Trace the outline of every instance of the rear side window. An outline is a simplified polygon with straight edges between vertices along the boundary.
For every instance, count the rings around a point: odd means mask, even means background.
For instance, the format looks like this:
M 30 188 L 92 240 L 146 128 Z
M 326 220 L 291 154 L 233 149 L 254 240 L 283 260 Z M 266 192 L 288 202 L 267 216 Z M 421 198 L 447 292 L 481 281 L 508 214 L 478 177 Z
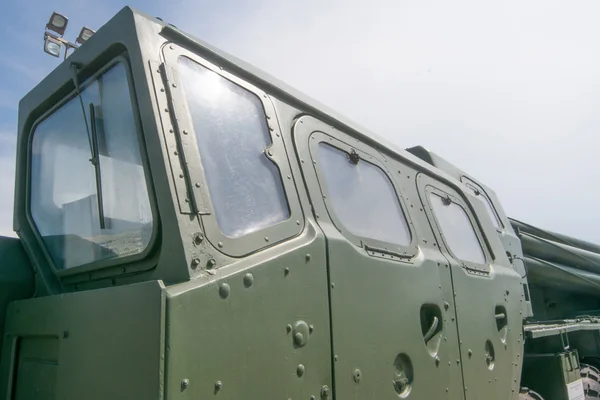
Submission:
M 464 208 L 449 197 L 443 197 L 439 194 L 429 192 L 429 200 L 440 229 L 444 240 L 450 251 L 457 259 L 478 264 L 485 264 L 485 256 L 482 248 L 473 226 Z
M 499 218 L 490 200 L 487 195 L 478 188 L 471 184 L 467 182 L 466 187 L 479 199 L 483 202 L 495 228 L 500 229 L 502 228 Z
M 318 157 L 325 183 L 327 193 L 335 215 L 342 225 L 354 235 L 404 246 L 410 245 L 411 240 L 410 232 L 393 185 L 384 171 L 380 168 L 373 164 L 361 159 L 358 163 L 351 162 L 348 153 L 325 143 L 320 143 L 318 149 Z
M 263 107 L 261 101 L 257 96 L 186 57 L 179 57 L 179 68 L 203 166 L 216 219 L 221 230 L 226 236 L 234 238 L 275 225 L 289 218 L 290 212 L 279 169 L 265 154 L 271 143 L 271 139 Z

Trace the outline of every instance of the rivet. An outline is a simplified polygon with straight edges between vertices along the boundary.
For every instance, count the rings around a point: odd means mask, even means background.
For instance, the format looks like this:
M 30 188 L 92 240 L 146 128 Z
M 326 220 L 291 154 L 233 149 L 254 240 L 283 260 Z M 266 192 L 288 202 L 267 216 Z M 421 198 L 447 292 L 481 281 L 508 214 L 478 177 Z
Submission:
M 314 325 L 309 325 L 309 333 L 312 333 L 314 330 Z
M 178 155 L 178 151 L 174 151 L 173 153 L 174 155 Z
M 69 337 L 69 333 L 68 331 L 64 331 L 62 334 L 63 339 L 64 338 L 68 338 Z
M 195 187 L 198 188 L 200 188 L 201 184 L 200 186 L 200 183 L 195 183 Z
M 296 332 L 294 336 L 294 341 L 299 347 L 304 341 L 304 337 L 301 332 Z
M 331 287 L 332 289 L 335 288 L 335 283 L 331 283 Z
M 168 113 L 169 111 L 168 107 L 167 109 L 166 107 L 164 110 L 165 113 Z
M 326 400 L 328 399 L 330 395 L 330 391 L 328 387 L 326 385 L 322 387 L 321 394 L 321 398 L 322 400 Z
M 199 258 L 197 257 L 196 257 L 192 259 L 191 264 L 192 268 L 195 269 L 200 263 L 201 262 Z
M 189 380 L 187 379 L 183 379 L 181 382 L 181 390 L 183 391 L 189 387 Z
M 360 383 L 361 377 L 361 373 L 359 369 L 356 369 L 353 374 L 353 378 L 355 383 Z
M 215 384 L 215 393 L 219 391 L 222 388 L 223 384 L 221 381 L 217 381 Z
M 161 88 L 160 91 L 163 92 L 166 90 L 163 88 Z
M 447 311 L 449 308 L 449 303 L 447 302 L 444 303 L 444 307 Z
M 183 130 L 183 134 L 186 135 L 188 134 L 188 131 L 187 130 Z
M 471 357 L 473 353 L 471 349 L 469 349 L 468 352 L 468 356 Z
M 264 238 L 265 242 L 269 242 L 269 238 L 267 237 Z
M 302 377 L 304 375 L 305 371 L 305 367 L 301 364 L 299 364 L 296 371 L 298 377 Z
M 305 258 L 306 262 L 309 262 L 311 260 L 311 256 L 310 254 L 306 254 Z
M 334 361 L 336 361 L 337 363 L 338 359 L 338 355 L 334 355 Z
M 272 150 L 268 150 L 267 153 L 269 156 L 272 156 L 273 154 Z
M 292 325 L 290 324 L 289 323 L 286 327 L 286 330 L 289 334 L 292 330 Z
M 230 296 L 230 286 L 226 283 L 222 283 L 219 288 L 219 293 L 220 297 L 224 299 Z
M 310 400 L 314 400 L 317 398 L 313 395 L 311 395 L 310 398 Z
M 183 178 L 185 176 L 183 174 L 179 174 L 179 178 Z
M 218 242 L 218 247 L 222 248 L 223 246 L 223 242 Z
M 209 259 L 207 262 L 207 266 L 206 264 L 207 269 L 213 269 L 216 264 L 216 263 L 215 259 Z
M 197 234 L 194 238 L 194 243 L 197 245 L 201 244 L 203 240 L 203 235 L 199 234 Z
M 254 279 L 252 274 L 251 273 L 247 273 L 244 277 L 243 282 L 244 282 L 244 286 L 247 288 L 251 287 Z
M 177 86 L 176 83 L 173 83 L 172 86 L 174 88 L 178 87 Z
M 300 221 L 297 220 L 296 223 L 299 227 L 300 224 Z
M 174 48 L 171 44 L 169 47 L 172 51 Z

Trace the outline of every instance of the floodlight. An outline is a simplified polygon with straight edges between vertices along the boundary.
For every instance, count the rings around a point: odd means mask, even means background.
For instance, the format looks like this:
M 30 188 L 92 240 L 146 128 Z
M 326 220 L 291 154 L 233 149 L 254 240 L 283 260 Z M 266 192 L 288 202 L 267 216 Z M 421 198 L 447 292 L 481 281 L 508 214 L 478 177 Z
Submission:
M 60 57 L 62 47 L 62 43 L 56 38 L 55 38 L 50 35 L 46 34 L 45 36 L 44 51 L 49 54 L 55 57 Z
M 62 37 L 67 27 L 68 21 L 67 17 L 59 13 L 53 12 L 48 23 L 47 22 L 46 28 L 55 32 Z
M 85 27 L 83 27 L 79 35 L 76 40 L 76 43 L 82 44 L 86 42 L 95 32 L 95 31 L 89 28 Z

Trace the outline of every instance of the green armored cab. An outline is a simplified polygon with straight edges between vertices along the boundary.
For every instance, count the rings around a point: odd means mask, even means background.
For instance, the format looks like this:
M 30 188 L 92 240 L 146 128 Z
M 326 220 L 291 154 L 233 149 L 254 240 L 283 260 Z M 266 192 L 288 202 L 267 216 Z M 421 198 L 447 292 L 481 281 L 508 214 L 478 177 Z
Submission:
M 523 399 L 567 400 L 596 398 L 599 366 L 600 247 L 509 220 L 491 189 L 422 147 L 400 150 L 262 72 L 160 20 L 125 8 L 82 44 L 20 102 L 14 222 L 19 239 L 0 238 L 0 398 L 9 400 L 118 399 L 337 399 L 494 400 Z M 48 34 L 46 49 L 51 53 L 68 42 Z

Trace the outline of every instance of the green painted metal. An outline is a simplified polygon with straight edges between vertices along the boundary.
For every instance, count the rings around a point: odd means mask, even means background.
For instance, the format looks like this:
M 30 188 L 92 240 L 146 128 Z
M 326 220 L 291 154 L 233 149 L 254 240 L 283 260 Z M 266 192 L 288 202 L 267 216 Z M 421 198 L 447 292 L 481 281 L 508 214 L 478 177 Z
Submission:
M 578 350 L 585 359 L 600 357 L 599 329 L 600 301 L 594 290 L 600 258 L 597 246 L 510 221 L 493 191 L 473 177 L 422 147 L 401 150 L 261 71 L 157 19 L 125 7 L 20 102 L 14 227 L 21 240 L 0 238 L 0 346 L 0 398 L 15 399 L 332 399 L 517 399 L 525 355 L 539 357 Z M 35 125 L 77 93 L 72 78 L 72 63 L 78 64 L 77 80 L 86 86 L 117 60 L 126 66 L 155 231 L 148 250 L 135 257 L 99 261 L 59 271 L 54 266 L 31 216 L 31 144 Z M 178 58 L 188 58 L 259 99 L 270 144 L 262 153 L 281 179 L 290 219 L 232 238 L 220 230 L 203 159 L 197 147 L 198 142 Z M 405 221 L 411 240 L 399 245 L 352 230 L 338 213 L 325 179 L 327 166 L 317 156 L 321 142 L 346 154 L 351 165 L 371 164 L 389 180 L 392 199 Z M 459 259 L 450 244 L 455 237 L 447 237 L 429 198 L 434 193 L 464 212 L 464 223 L 471 227 L 483 259 L 470 262 Z M 567 376 L 565 383 L 577 377 L 574 369 L 565 375 L 563 364 L 550 364 L 533 382 L 543 382 L 549 376 Z M 381 194 L 374 191 L 364 208 L 374 207 Z
M 4 325 L 8 304 L 13 301 L 30 298 L 34 295 L 35 285 L 33 270 L 31 264 L 24 251 L 20 240 L 14 238 L 0 237 L 0 333 L 4 331 Z M 2 348 L 3 336 L 0 336 L 0 349 Z
M 8 399 L 30 399 L 29 394 L 39 392 L 34 399 L 163 399 L 165 304 L 165 292 L 162 283 L 154 281 L 126 286 L 24 300 L 12 303 L 8 310 L 0 369 L 0 397 Z M 46 398 L 40 394 L 53 395 Z

